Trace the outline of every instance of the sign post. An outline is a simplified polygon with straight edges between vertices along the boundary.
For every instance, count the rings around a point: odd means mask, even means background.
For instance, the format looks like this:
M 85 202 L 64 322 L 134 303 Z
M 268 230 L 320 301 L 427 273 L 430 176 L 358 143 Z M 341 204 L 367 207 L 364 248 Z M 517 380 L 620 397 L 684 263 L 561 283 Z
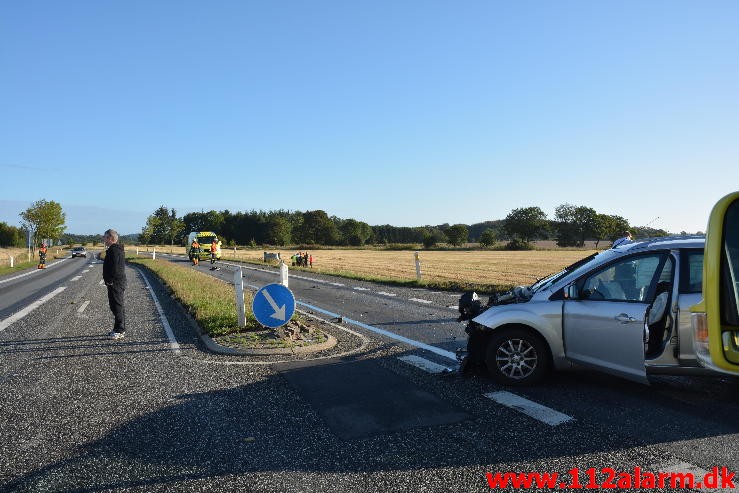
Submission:
M 293 293 L 286 287 L 280 284 L 274 283 L 265 286 L 258 290 L 254 296 L 252 308 L 255 317 L 259 323 L 266 327 L 277 328 L 287 323 L 291 318 L 295 310 L 295 299 Z
M 239 267 L 235 270 L 234 275 L 235 297 L 238 319 L 238 324 L 240 328 L 244 328 L 246 324 L 245 315 L 245 307 L 243 283 L 243 279 L 241 267 Z
M 415 265 L 416 271 L 417 281 L 421 282 L 421 266 L 419 257 L 419 253 L 417 250 L 415 253 Z
M 280 262 L 280 284 L 287 288 L 288 286 L 288 267 L 286 263 L 282 260 Z

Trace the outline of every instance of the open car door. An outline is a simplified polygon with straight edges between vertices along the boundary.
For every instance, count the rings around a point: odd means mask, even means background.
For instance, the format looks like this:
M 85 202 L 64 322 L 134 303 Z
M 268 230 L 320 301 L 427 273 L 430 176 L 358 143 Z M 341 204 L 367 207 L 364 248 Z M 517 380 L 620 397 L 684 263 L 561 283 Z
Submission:
M 645 366 L 645 326 L 657 280 L 668 259 L 664 252 L 627 257 L 589 274 L 570 286 L 563 308 L 563 325 L 565 352 L 567 358 L 577 363 L 641 383 L 648 384 Z
M 699 363 L 705 367 L 725 373 L 739 375 L 739 192 L 734 192 L 719 200 L 712 210 L 709 220 L 704 255 L 702 301 L 691 309 L 695 350 Z

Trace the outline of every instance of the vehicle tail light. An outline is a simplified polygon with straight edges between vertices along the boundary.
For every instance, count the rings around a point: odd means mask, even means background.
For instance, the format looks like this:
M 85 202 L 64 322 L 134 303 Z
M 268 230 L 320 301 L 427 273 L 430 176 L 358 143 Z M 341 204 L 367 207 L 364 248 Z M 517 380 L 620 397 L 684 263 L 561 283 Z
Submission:
M 691 322 L 693 333 L 693 339 L 695 352 L 699 362 L 702 364 L 711 364 L 711 360 L 709 346 L 709 336 L 707 320 L 707 315 L 703 312 L 691 313 Z

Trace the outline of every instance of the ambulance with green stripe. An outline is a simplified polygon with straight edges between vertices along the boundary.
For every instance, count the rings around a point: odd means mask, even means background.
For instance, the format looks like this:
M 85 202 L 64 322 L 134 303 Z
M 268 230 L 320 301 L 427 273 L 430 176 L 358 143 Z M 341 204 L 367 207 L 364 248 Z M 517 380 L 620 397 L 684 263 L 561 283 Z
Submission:
M 215 232 L 191 232 L 188 236 L 186 248 L 186 252 L 190 260 L 192 260 L 196 252 L 192 252 L 192 244 L 194 239 L 196 239 L 200 245 L 200 252 L 197 254 L 200 260 L 205 260 L 210 259 L 211 251 L 211 243 L 215 240 L 219 246 L 216 252 L 216 257 L 219 261 L 221 257 L 220 241 Z
M 697 305 L 691 308 L 695 350 L 698 360 L 702 366 L 721 372 L 735 375 L 739 374 L 739 192 L 734 192 L 721 199 L 714 207 L 710 215 L 706 238 L 703 269 L 703 300 Z

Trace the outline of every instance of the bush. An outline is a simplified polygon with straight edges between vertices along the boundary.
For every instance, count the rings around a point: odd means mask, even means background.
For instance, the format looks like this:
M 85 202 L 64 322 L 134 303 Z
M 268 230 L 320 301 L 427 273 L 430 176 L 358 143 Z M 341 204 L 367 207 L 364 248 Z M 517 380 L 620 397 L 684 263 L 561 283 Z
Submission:
M 534 250 L 534 246 L 530 242 L 526 242 L 519 239 L 513 239 L 506 244 L 505 249 L 508 250 Z

